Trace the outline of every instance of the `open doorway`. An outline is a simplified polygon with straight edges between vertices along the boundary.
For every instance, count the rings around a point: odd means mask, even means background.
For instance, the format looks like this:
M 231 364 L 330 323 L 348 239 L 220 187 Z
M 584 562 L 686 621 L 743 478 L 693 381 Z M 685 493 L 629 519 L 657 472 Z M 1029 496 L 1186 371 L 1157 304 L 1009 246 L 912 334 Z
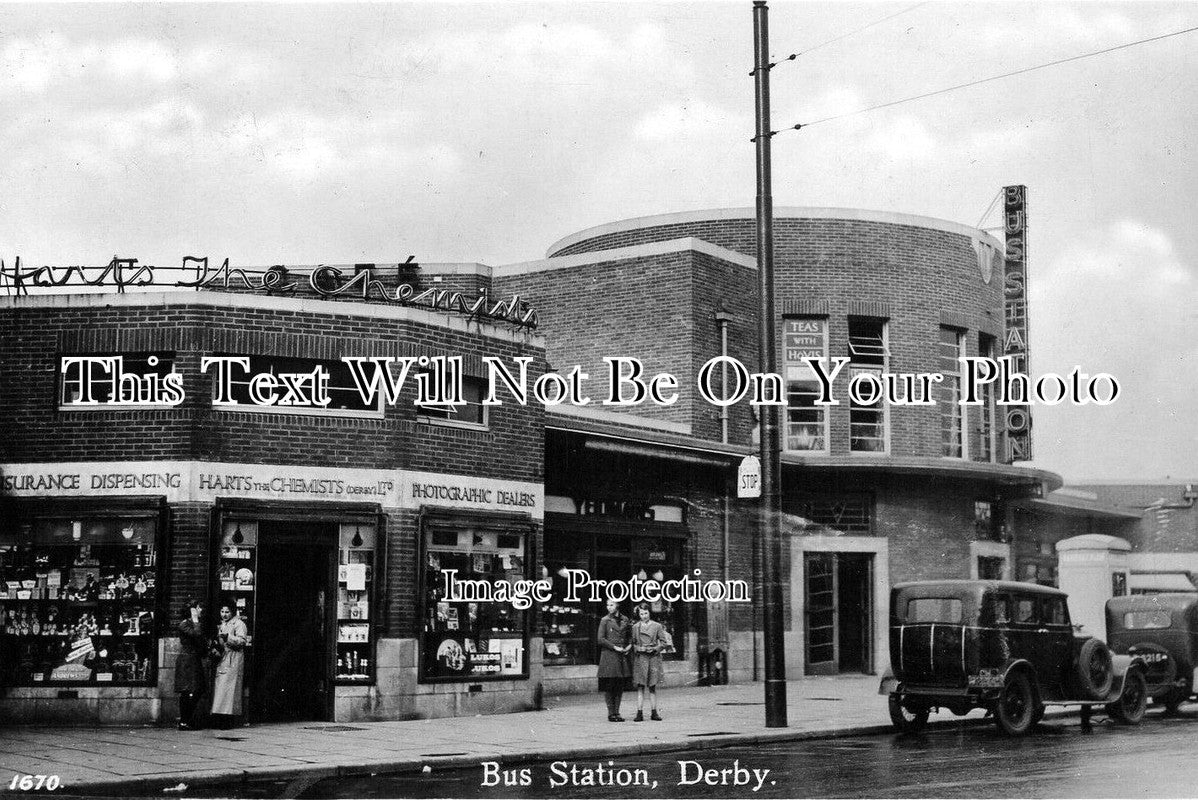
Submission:
M 873 606 L 873 553 L 809 552 L 804 554 L 805 627 L 805 670 L 807 674 L 867 673 L 872 672 Z

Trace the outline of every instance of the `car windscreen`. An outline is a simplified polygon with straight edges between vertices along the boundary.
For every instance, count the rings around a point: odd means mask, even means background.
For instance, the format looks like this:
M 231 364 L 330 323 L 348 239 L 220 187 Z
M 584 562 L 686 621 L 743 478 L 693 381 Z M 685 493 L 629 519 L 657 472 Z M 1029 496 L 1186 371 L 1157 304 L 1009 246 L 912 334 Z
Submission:
M 905 618 L 905 623 L 949 623 L 958 624 L 962 622 L 963 616 L 963 605 L 961 599 L 957 598 L 937 597 L 921 597 L 908 600 Z
M 1170 627 L 1171 617 L 1169 610 L 1157 609 L 1151 610 L 1129 611 L 1124 614 L 1124 627 L 1128 630 L 1162 629 Z

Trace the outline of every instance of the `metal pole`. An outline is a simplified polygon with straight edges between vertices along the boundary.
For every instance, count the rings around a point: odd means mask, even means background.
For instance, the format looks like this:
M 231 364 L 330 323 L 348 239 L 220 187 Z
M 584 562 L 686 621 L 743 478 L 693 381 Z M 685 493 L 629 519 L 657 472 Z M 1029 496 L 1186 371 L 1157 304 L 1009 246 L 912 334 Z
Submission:
M 763 404 L 760 408 L 760 457 L 762 468 L 762 487 L 760 517 L 764 601 L 763 608 L 766 728 L 787 727 L 787 711 L 782 595 L 780 524 L 780 439 L 779 406 Z M 760 293 L 759 324 L 760 372 L 767 373 L 777 372 L 775 319 L 770 144 L 770 121 L 768 15 L 766 0 L 754 0 L 753 9 L 755 47 L 757 206 L 757 254 Z

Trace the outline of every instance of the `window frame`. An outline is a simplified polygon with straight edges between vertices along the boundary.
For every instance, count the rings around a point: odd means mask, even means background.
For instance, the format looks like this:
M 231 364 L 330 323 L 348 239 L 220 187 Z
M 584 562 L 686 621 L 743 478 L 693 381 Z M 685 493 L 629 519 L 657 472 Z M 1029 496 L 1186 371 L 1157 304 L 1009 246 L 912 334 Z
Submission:
M 943 382 L 939 384 L 937 401 L 940 406 L 940 456 L 943 458 L 964 461 L 969 459 L 968 417 L 967 406 L 960 403 L 964 384 L 963 365 L 960 358 L 966 355 L 966 331 L 953 326 L 941 325 L 938 330 L 937 351 L 938 364 L 942 367 Z M 948 359 L 946 349 L 950 343 L 945 341 L 946 335 L 951 333 L 955 339 L 953 361 L 956 369 L 951 373 L 944 369 Z M 946 429 L 946 420 L 956 420 L 956 453 L 949 452 L 949 442 L 946 437 L 952 428 Z
M 782 348 L 786 404 L 783 410 L 782 430 L 782 442 L 783 452 L 810 455 L 829 455 L 831 451 L 831 422 L 828 406 L 812 402 L 810 406 L 791 406 L 792 386 L 802 387 L 802 391 L 794 394 L 819 396 L 820 383 L 813 370 L 801 360 L 787 360 L 786 327 L 788 322 L 804 322 L 819 323 L 822 327 L 822 352 L 821 359 L 826 369 L 830 367 L 829 347 L 830 329 L 829 319 L 825 316 L 787 316 L 782 319 Z M 791 424 L 805 428 L 818 425 L 821 431 L 819 435 L 822 448 L 790 448 Z M 792 411 L 800 413 L 812 413 L 818 415 L 819 422 L 790 421 Z
M 379 392 L 374 409 L 346 409 L 267 405 L 259 405 L 253 402 L 239 403 L 217 403 L 216 396 L 218 387 L 215 368 L 210 368 L 208 372 L 211 376 L 210 406 L 214 411 L 237 412 L 323 417 L 333 417 L 380 420 L 386 416 L 383 393 Z M 332 386 L 333 370 L 328 368 L 333 364 L 348 371 L 348 365 L 338 360 L 262 354 L 230 353 L 215 353 L 205 357 L 238 358 L 250 358 L 250 367 L 243 376 L 244 380 L 231 379 L 231 384 L 248 388 L 251 378 L 264 371 L 254 367 L 254 359 L 276 360 L 302 362 L 312 368 L 318 365 L 325 367 L 330 377 L 330 389 L 336 388 L 339 392 L 351 390 L 357 395 L 357 386 L 351 382 L 350 386 Z M 288 371 L 280 368 L 279 372 Z
M 880 377 L 886 374 L 890 367 L 889 338 L 889 320 L 885 318 L 852 315 L 847 318 L 848 331 L 849 371 L 850 380 L 861 372 L 872 372 Z M 891 427 L 890 406 L 883 395 L 874 405 L 856 405 L 849 397 L 849 453 L 867 456 L 888 456 L 891 450 Z M 852 331 L 854 319 L 880 322 L 881 332 L 878 344 L 854 343 Z M 854 425 L 881 426 L 881 437 L 858 437 L 853 434 Z M 875 423 L 853 421 L 856 412 L 879 413 L 880 421 Z M 856 449 L 853 443 L 859 439 L 881 442 L 881 450 Z M 857 357 L 872 359 L 881 359 L 881 364 L 858 362 Z

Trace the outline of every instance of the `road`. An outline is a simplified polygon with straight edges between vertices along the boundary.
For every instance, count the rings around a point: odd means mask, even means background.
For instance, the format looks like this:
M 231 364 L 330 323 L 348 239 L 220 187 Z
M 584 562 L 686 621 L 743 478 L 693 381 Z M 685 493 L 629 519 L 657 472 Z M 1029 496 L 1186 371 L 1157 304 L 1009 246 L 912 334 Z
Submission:
M 293 782 L 275 781 L 240 787 L 197 789 L 181 796 L 345 798 L 487 798 L 712 797 L 1193 797 L 1198 781 L 1198 708 L 1169 719 L 1152 713 L 1139 728 L 1120 727 L 1098 717 L 1089 733 L 1074 719 L 1042 724 L 1029 737 L 1008 740 L 991 725 L 954 728 L 917 735 L 881 735 L 623 757 L 509 765 L 490 778 L 484 767 L 436 770 L 426 774 L 403 774 Z

